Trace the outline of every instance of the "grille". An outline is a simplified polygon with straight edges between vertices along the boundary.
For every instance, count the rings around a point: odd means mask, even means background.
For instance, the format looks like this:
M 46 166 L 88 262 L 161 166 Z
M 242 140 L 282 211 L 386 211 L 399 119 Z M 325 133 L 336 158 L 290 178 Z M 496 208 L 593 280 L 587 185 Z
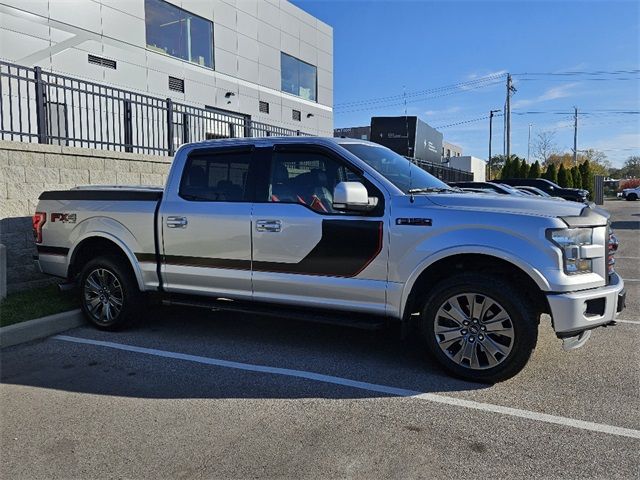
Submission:
M 259 109 L 260 113 L 264 113 L 268 114 L 269 112 L 269 103 L 264 101 L 259 101 Z
M 614 257 L 619 245 L 619 242 L 609 224 L 607 228 L 608 233 L 607 256 L 607 284 L 610 284 L 612 276 L 615 270 L 615 259 Z
M 170 76 L 168 81 L 170 90 L 177 91 L 183 93 L 184 93 L 184 81 L 185 80 Z
M 102 66 L 107 68 L 116 69 L 117 67 L 116 61 L 89 54 L 88 55 L 88 62 L 95 65 Z
M 292 119 L 296 121 L 301 121 L 301 112 L 297 110 L 292 110 Z

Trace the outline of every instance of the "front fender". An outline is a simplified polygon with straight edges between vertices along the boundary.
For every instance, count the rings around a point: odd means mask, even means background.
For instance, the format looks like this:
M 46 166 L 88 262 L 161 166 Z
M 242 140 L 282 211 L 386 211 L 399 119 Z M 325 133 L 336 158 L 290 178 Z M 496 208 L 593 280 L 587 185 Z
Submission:
M 140 291 L 144 290 L 144 285 L 142 271 L 134 253 L 137 251 L 142 251 L 138 241 L 130 230 L 123 224 L 111 218 L 99 216 L 89 218 L 83 221 L 76 226 L 71 233 L 69 239 L 72 246 L 69 253 L 69 263 L 68 268 L 72 263 L 78 247 L 84 240 L 97 237 L 103 238 L 111 241 L 119 247 L 126 256 L 133 269 Z

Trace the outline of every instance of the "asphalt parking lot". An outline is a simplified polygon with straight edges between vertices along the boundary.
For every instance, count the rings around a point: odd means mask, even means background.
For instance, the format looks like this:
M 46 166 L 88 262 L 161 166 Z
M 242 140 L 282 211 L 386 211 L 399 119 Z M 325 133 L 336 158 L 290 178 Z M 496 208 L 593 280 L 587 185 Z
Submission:
M 1 401 L 0 476 L 6 478 L 245 478 L 250 477 L 311 478 L 459 478 L 639 478 L 640 462 L 640 202 L 607 202 L 620 243 L 617 268 L 627 283 L 627 307 L 618 326 L 596 330 L 584 348 L 564 353 L 547 322 L 542 322 L 537 349 L 525 370 L 509 381 L 490 386 L 451 379 L 426 358 L 419 342 L 401 341 L 390 331 L 371 332 L 245 315 L 182 309 L 154 310 L 140 327 L 120 333 L 106 333 L 82 326 L 63 335 L 1 351 Z

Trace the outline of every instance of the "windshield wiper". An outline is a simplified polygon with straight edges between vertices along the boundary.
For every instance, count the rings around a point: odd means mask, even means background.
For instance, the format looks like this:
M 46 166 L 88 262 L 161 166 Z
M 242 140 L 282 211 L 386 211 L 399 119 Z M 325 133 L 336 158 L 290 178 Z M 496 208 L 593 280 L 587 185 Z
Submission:
M 422 193 L 438 193 L 451 192 L 455 191 L 451 188 L 433 187 L 423 187 L 421 188 L 413 188 L 408 190 L 407 193 L 411 194 Z

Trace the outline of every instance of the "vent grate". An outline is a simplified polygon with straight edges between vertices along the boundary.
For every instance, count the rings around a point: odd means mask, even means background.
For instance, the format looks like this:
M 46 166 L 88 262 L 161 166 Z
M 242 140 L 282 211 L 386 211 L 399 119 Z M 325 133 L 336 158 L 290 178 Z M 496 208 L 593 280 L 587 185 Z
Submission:
M 292 119 L 296 121 L 301 121 L 301 112 L 297 110 L 292 110 Z
M 179 92 L 184 93 L 184 80 L 176 77 L 169 76 L 169 80 L 168 81 L 169 85 L 169 89 L 175 91 Z
M 259 101 L 259 109 L 260 113 L 264 113 L 269 114 L 269 103 L 264 101 Z
M 88 54 L 88 62 L 91 64 L 105 67 L 107 68 L 116 69 L 117 67 L 116 61 L 104 58 L 90 54 Z

